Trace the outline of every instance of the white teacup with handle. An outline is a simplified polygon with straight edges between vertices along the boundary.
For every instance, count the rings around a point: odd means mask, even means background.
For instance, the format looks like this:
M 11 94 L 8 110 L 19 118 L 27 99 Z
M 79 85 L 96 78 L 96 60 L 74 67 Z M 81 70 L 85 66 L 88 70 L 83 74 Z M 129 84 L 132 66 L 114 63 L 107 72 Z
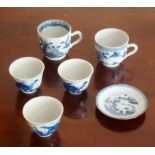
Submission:
M 124 31 L 120 29 L 116 28 L 105 28 L 107 29 L 103 29 L 97 32 L 95 36 L 95 45 L 97 53 L 97 58 L 101 61 L 104 66 L 109 67 L 116 67 L 124 60 L 130 56 L 134 54 L 138 51 L 138 47 L 137 45 L 133 43 L 129 43 L 129 38 L 128 34 Z M 129 48 L 133 48 L 133 50 L 129 51 L 128 50 Z
M 72 47 L 82 41 L 82 34 L 80 31 L 76 31 L 72 32 L 72 29 L 70 24 L 62 20 L 56 19 L 52 19 L 54 20 L 49 20 L 45 21 L 38 25 L 37 30 L 37 31 L 39 38 L 41 47 L 44 54 L 47 58 L 54 61 L 58 61 L 64 58 Z M 73 37 L 77 35 L 78 37 L 78 39 L 72 42 L 71 43 L 72 37 Z

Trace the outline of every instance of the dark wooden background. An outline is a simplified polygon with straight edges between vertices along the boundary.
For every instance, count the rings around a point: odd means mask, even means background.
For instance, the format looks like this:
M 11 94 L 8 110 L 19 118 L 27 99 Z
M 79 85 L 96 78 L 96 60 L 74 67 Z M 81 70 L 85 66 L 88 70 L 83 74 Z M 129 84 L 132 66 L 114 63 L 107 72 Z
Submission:
M 0 146 L 155 146 L 155 60 L 155 8 L 0 8 Z M 36 28 L 39 23 L 48 19 L 61 19 L 71 23 L 73 31 L 80 30 L 83 34 L 83 41 L 71 49 L 66 59 L 73 58 L 80 58 L 88 60 L 93 64 L 95 71 L 88 89 L 85 93 L 79 96 L 73 96 L 67 93 L 63 87 L 62 82 L 58 76 L 57 72 L 57 68 L 60 62 L 54 63 L 44 58 L 39 45 Z M 96 108 L 95 98 L 100 89 L 112 84 L 125 83 L 136 87 L 143 91 L 147 98 L 149 103 L 146 113 L 134 120 L 122 121 L 112 119 L 105 116 L 99 112 Z M 64 106 L 64 113 L 60 127 L 53 137 L 47 138 L 39 138 L 33 134 L 22 116 L 22 107 L 28 100 L 39 95 L 47 95 L 55 97 L 62 101 Z M 126 60 L 115 70 L 108 69 L 102 66 L 97 60 L 94 45 L 94 35 L 98 30 L 108 27 L 114 27 L 123 29 L 130 35 L 130 42 L 138 43 L 139 49 L 137 53 Z M 8 68 L 11 62 L 16 59 L 25 56 L 33 56 L 42 59 L 45 64 L 45 70 L 42 84 L 40 89 L 36 94 L 27 96 L 23 94 L 16 88 L 15 83 L 8 73 Z

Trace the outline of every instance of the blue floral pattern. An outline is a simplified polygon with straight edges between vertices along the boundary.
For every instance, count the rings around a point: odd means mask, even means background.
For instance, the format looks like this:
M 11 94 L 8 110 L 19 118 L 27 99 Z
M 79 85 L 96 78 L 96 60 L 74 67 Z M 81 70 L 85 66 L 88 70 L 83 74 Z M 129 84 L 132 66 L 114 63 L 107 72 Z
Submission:
M 21 89 L 23 92 L 28 93 L 35 92 L 37 90 L 40 85 L 40 81 L 41 80 L 37 79 L 31 82 L 28 81 L 24 82 L 16 82 L 16 86 L 20 88 L 18 89 Z
M 61 41 L 60 44 L 56 44 L 56 46 L 54 43 L 45 41 L 40 39 L 40 44 L 44 54 L 48 57 L 53 58 L 57 58 L 64 57 L 67 53 L 70 47 L 71 43 L 71 39 L 69 35 L 68 35 L 66 40 L 65 41 Z
M 101 59 L 105 59 L 116 58 L 120 57 L 123 58 L 125 57 L 125 54 L 120 53 L 119 51 L 115 51 L 111 52 L 111 53 L 107 51 L 103 52 L 97 51 L 97 58 Z
M 101 61 L 106 65 L 114 66 L 118 65 L 121 61 L 125 59 L 127 51 L 127 45 L 121 46 L 123 47 L 115 48 L 108 48 L 102 47 L 98 45 L 96 45 L 97 52 L 96 55 L 97 53 L 97 58 Z
M 67 90 L 73 94 L 79 94 L 87 87 L 88 81 L 83 82 L 85 83 L 81 83 L 83 84 L 79 87 L 74 86 L 73 83 L 68 83 L 64 82 L 64 86 Z
M 45 126 L 37 127 L 33 127 L 34 132 L 41 137 L 46 137 L 51 135 L 56 131 L 59 126 L 59 123 L 57 123 L 51 126 Z
M 106 99 L 105 99 L 104 103 L 105 101 L 104 107 L 105 105 L 106 110 L 115 115 L 121 116 L 128 115 L 132 114 L 136 112 L 136 107 L 134 106 L 139 104 L 138 103 L 136 100 L 137 99 L 135 99 L 129 95 L 125 94 L 121 94 L 123 95 L 115 95 L 111 96 Z

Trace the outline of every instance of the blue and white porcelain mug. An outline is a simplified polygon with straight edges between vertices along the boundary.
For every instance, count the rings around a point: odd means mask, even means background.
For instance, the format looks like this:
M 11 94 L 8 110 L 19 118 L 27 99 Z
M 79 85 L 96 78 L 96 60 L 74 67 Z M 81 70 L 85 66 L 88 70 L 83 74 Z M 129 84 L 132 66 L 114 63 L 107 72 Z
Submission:
M 58 73 L 62 80 L 66 89 L 67 90 L 72 94 L 76 95 L 80 94 L 85 90 L 86 90 L 90 82 L 90 80 L 94 71 L 93 66 L 88 61 L 81 59 L 76 58 L 74 59 L 70 59 L 63 62 L 59 65 L 58 69 Z
M 71 25 L 63 20 L 53 19 L 54 20 L 49 20 L 45 21 L 38 25 L 37 30 L 38 35 L 40 40 L 40 44 L 44 54 L 47 58 L 51 60 L 56 61 L 63 59 L 67 54 L 68 53 L 70 48 L 79 43 L 82 39 L 82 33 L 79 31 L 71 32 Z M 78 35 L 78 39 L 72 42 L 71 41 L 71 37 Z
M 24 93 L 27 94 L 32 94 L 36 92 L 39 88 L 41 84 L 42 80 L 43 73 L 45 68 L 44 64 L 40 59 L 32 57 L 22 57 L 24 58 L 20 58 L 12 62 L 9 68 L 9 72 L 10 74 L 16 82 L 16 86 Z
M 63 112 L 64 109 L 62 103 L 57 99 L 53 97 L 47 96 L 38 96 L 40 97 L 36 97 L 30 100 L 24 105 L 23 110 L 23 116 L 29 125 L 32 129 L 32 131 L 41 137 L 47 137 L 53 135 L 57 129 L 58 129 Z
M 101 61 L 104 66 L 109 67 L 115 67 L 119 66 L 120 63 L 128 57 L 136 53 L 138 49 L 138 47 L 137 45 L 133 43 L 129 44 L 129 37 L 127 33 L 120 29 L 114 28 L 105 28 L 107 29 L 103 29 L 97 32 L 95 36 L 95 46 L 97 53 L 97 58 Z M 133 48 L 133 50 L 129 52 L 128 53 L 128 48 Z

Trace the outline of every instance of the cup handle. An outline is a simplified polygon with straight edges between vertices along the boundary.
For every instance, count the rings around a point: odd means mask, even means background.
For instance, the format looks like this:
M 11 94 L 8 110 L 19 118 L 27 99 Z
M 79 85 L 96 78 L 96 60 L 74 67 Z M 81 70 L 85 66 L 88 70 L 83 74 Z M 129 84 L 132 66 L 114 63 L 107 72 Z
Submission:
M 132 43 L 130 45 L 129 43 L 127 49 L 130 48 L 135 48 L 133 50 L 128 53 L 127 54 L 125 58 L 126 58 L 134 54 L 138 51 L 138 46 L 136 44 Z
M 77 40 L 76 40 L 71 43 L 71 47 L 72 47 L 80 42 L 81 42 L 82 38 L 82 33 L 80 31 L 76 31 L 72 33 L 71 32 L 71 37 L 76 36 L 74 35 L 78 35 L 79 36 Z

